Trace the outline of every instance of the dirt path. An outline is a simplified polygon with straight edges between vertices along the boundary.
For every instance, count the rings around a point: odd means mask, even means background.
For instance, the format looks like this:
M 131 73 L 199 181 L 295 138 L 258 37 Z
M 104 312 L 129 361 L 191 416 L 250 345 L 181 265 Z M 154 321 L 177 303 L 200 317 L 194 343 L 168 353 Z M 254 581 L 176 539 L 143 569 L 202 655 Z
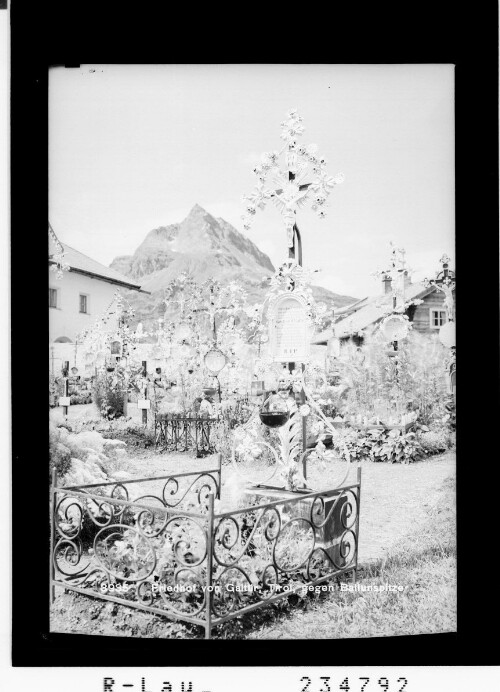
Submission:
M 385 556 L 399 539 L 415 530 L 425 519 L 427 510 L 437 502 L 443 482 L 448 478 L 455 476 L 455 452 L 448 452 L 438 457 L 410 465 L 367 463 L 362 466 L 362 482 L 359 555 L 361 563 L 378 559 Z

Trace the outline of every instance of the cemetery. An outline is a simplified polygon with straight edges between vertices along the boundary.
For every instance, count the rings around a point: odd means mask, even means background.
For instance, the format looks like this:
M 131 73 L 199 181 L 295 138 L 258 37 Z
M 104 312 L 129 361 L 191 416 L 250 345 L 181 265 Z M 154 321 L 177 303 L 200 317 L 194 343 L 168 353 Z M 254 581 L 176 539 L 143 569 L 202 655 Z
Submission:
M 388 288 L 374 306 L 347 306 L 344 321 L 312 293 L 312 272 L 307 269 L 307 229 L 299 230 L 298 217 L 305 206 L 324 219 L 329 196 L 345 178 L 330 175 L 315 145 L 302 145 L 303 119 L 292 109 L 281 124 L 282 150 L 264 153 L 254 171 L 256 185 L 245 198 L 243 228 L 248 231 L 257 212 L 272 203 L 281 214 L 284 261 L 264 280 L 264 299 L 255 302 L 241 283 L 181 272 L 167 284 L 147 321 L 137 322 L 131 296 L 153 301 L 139 284 L 120 285 L 120 277 L 93 266 L 92 271 L 114 287 L 108 306 L 75 338 L 75 350 L 62 340 L 49 358 L 51 555 L 50 601 L 56 629 L 63 627 L 60 613 L 70 597 L 99 608 L 97 623 L 109 617 L 108 603 L 130 614 L 130 636 L 237 637 L 300 637 L 292 622 L 310 596 L 312 617 L 321 622 L 321 611 L 345 608 L 346 618 L 338 618 L 336 636 L 377 636 L 382 625 L 370 616 L 348 629 L 358 594 L 346 586 L 383 584 L 385 565 L 404 581 L 411 571 L 396 549 L 433 514 L 436 528 L 446 519 L 445 534 L 453 533 L 449 493 L 441 494 L 454 469 L 456 373 L 454 329 L 456 277 L 445 254 L 425 286 L 410 290 L 405 249 L 390 245 L 386 267 L 373 269 Z M 84 270 L 68 262 L 74 261 L 50 224 L 52 284 Z M 434 619 L 422 609 L 420 626 L 400 617 L 394 633 L 416 633 L 453 628 L 452 615 Z M 443 569 L 431 563 L 432 539 L 422 533 L 422 557 L 411 569 Z M 419 328 L 422 305 L 437 316 L 431 334 Z M 441 561 L 453 558 L 452 536 L 442 536 Z M 355 332 L 349 328 L 362 313 L 372 309 L 370 320 Z M 453 611 L 451 586 L 446 583 L 446 613 Z M 144 634 L 147 622 L 156 622 L 156 635 Z

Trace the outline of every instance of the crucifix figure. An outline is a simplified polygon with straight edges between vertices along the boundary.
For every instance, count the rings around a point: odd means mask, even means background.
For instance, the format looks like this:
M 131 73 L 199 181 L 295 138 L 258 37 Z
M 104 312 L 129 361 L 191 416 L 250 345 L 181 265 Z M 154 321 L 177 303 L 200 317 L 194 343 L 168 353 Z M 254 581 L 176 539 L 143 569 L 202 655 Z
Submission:
M 272 201 L 282 214 L 285 223 L 287 236 L 288 254 L 289 258 L 295 259 L 300 266 L 302 266 L 302 251 L 300 233 L 296 223 L 296 211 L 305 201 L 310 183 L 299 185 L 294 182 L 295 176 L 294 172 L 288 171 L 288 178 L 289 182 L 282 188 L 275 190 L 272 197 Z
M 297 185 L 293 188 L 277 189 L 273 198 L 275 205 L 281 210 L 285 220 L 287 233 L 288 253 L 288 257 L 297 261 L 298 265 L 302 267 L 302 245 L 300 232 L 296 222 L 296 207 L 304 198 L 311 183 L 301 185 Z M 290 170 L 288 173 L 290 183 L 294 180 L 295 176 Z

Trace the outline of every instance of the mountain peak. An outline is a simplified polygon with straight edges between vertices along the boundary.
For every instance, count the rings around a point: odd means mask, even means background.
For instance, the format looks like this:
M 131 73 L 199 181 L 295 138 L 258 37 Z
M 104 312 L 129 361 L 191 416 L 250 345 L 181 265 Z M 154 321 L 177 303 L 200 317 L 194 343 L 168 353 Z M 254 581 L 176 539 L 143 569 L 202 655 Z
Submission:
M 197 203 L 195 203 L 193 207 L 191 209 L 188 215 L 189 217 L 193 214 L 197 214 L 198 215 L 200 214 L 207 215 L 208 213 L 202 206 Z
M 178 223 L 158 227 L 149 232 L 132 256 L 116 258 L 110 266 L 119 265 L 123 274 L 131 277 L 143 279 L 143 284 L 154 278 L 154 288 L 172 278 L 177 274 L 188 269 L 206 278 L 206 275 L 232 280 L 238 272 L 247 272 L 256 282 L 264 271 L 273 271 L 273 266 L 268 256 L 261 252 L 255 244 L 225 220 L 216 218 L 196 202 L 186 217 Z
M 225 283 L 236 281 L 244 287 L 251 303 L 262 300 L 268 284 L 261 277 L 275 271 L 270 258 L 257 247 L 252 241 L 223 218 L 214 217 L 196 202 L 184 220 L 165 226 L 160 226 L 148 232 L 132 256 L 118 256 L 111 265 L 125 275 L 140 281 L 144 289 L 152 294 L 153 298 L 146 298 L 143 294 L 129 298 L 136 309 L 136 318 L 146 324 L 160 316 L 163 291 L 172 279 L 186 272 L 196 277 L 200 283 L 211 277 Z M 348 297 L 337 296 L 324 289 L 318 289 L 325 294 L 320 298 L 328 303 L 333 299 L 341 306 L 354 300 Z

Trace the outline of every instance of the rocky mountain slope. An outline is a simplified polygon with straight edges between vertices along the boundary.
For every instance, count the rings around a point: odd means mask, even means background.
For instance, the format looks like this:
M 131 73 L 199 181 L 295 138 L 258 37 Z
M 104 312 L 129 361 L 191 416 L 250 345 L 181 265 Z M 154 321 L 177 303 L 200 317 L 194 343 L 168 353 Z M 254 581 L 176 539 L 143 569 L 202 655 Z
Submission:
M 165 312 L 160 300 L 162 290 L 173 279 L 183 272 L 190 273 L 199 283 L 213 277 L 222 283 L 236 280 L 245 288 L 250 302 L 262 301 L 268 285 L 265 279 L 275 271 L 268 256 L 259 250 L 255 244 L 222 218 L 215 218 L 200 206 L 196 204 L 182 222 L 156 228 L 148 233 L 133 255 L 119 256 L 114 259 L 110 266 L 124 275 L 134 279 L 151 295 L 130 292 L 127 297 L 135 308 L 137 321 L 142 321 L 145 326 Z M 312 287 L 316 299 L 325 302 L 330 309 L 333 304 L 338 308 L 353 302 L 355 298 L 335 294 L 323 287 Z

